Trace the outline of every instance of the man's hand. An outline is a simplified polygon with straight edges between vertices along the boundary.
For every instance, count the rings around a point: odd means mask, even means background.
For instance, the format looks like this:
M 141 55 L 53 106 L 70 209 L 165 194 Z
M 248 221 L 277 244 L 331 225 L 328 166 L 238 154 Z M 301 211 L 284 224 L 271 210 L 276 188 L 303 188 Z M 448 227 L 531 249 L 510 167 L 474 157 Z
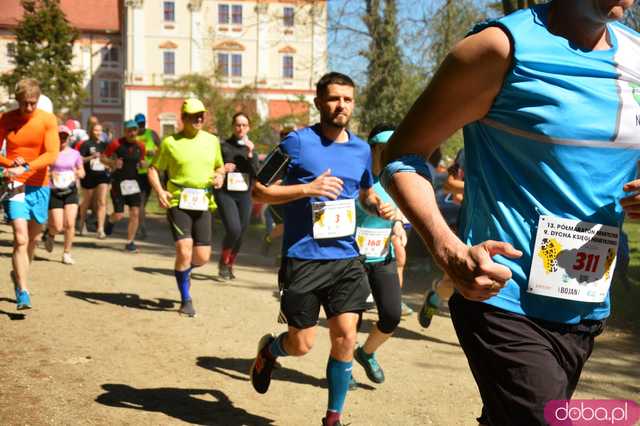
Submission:
M 25 168 L 22 166 L 18 166 L 16 167 L 12 167 L 5 170 L 5 176 L 12 177 L 16 177 L 21 175 L 26 172 Z
M 247 139 L 245 141 L 245 145 L 247 146 L 249 153 L 249 157 L 251 157 L 254 149 L 255 149 L 255 145 L 251 140 Z
M 215 189 L 219 189 L 223 186 L 224 182 L 224 176 L 226 175 L 215 173 L 212 180 L 213 188 Z
M 394 244 L 398 244 L 403 247 L 405 247 L 407 243 L 407 235 L 405 230 L 401 222 L 396 221 L 392 229 L 392 235 L 391 237 Z
M 230 172 L 234 172 L 236 169 L 236 165 L 233 163 L 224 163 L 224 166 L 225 172 L 229 173 Z
M 161 207 L 166 209 L 170 208 L 170 201 L 173 197 L 171 193 L 165 190 L 161 190 L 163 191 L 158 192 L 158 199 Z
M 14 160 L 12 166 L 14 167 L 23 166 L 27 163 L 26 162 L 23 157 L 19 156 L 15 159 Z
M 640 179 L 636 179 L 627 183 L 622 187 L 625 192 L 633 192 L 633 194 L 621 199 L 620 203 L 624 210 L 627 217 L 632 220 L 640 220 Z
M 469 248 L 461 242 L 454 250 L 446 249 L 440 251 L 438 262 L 443 268 L 445 273 L 449 275 L 462 295 L 469 300 L 482 301 L 497 295 L 511 277 L 512 273 L 508 268 L 493 261 L 492 257 L 499 254 L 506 257 L 515 259 L 522 256 L 522 252 L 515 249 L 510 243 L 489 240 Z
M 334 201 L 339 196 L 343 189 L 343 181 L 337 177 L 331 176 L 331 169 L 328 169 L 313 181 L 305 185 L 304 192 L 308 197 L 326 197 Z
M 378 196 L 377 208 L 377 212 L 380 217 L 386 220 L 391 220 L 395 219 L 396 215 L 395 213 L 396 211 L 395 207 L 391 204 L 382 202 L 382 201 Z

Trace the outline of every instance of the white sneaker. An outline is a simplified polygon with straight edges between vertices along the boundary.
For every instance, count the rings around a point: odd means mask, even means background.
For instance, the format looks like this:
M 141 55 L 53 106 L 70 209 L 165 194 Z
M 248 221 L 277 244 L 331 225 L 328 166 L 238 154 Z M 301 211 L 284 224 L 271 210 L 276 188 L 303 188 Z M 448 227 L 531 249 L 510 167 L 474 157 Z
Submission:
M 71 256 L 71 255 L 72 254 L 64 252 L 66 253 L 63 253 L 62 262 L 64 264 L 71 265 L 75 264 L 75 262 Z

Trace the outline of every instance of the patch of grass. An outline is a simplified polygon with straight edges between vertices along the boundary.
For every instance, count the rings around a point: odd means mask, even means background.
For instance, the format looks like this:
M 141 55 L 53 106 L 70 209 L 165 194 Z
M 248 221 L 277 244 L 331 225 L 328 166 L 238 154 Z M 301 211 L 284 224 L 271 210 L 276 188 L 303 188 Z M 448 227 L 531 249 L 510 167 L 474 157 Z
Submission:
M 640 332 L 640 310 L 638 307 L 640 303 L 640 224 L 636 223 L 626 223 L 624 229 L 628 235 L 630 248 L 630 263 L 627 275 L 628 285 L 622 280 L 618 279 L 612 283 L 611 293 L 612 313 L 609 321 L 610 325 L 614 327 L 636 332 Z

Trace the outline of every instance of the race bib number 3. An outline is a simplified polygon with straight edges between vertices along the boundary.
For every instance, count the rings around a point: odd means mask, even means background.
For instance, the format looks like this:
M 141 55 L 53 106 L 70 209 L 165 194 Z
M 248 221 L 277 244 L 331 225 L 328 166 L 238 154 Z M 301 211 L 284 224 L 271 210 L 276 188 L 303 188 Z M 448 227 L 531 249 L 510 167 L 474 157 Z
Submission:
M 180 198 L 179 208 L 189 210 L 204 211 L 208 209 L 209 204 L 209 200 L 207 196 L 207 191 L 203 189 L 184 188 L 181 193 Z
M 227 174 L 227 189 L 230 191 L 249 191 L 249 175 L 245 173 L 231 172 Z
M 358 227 L 356 231 L 356 241 L 358 245 L 360 254 L 371 258 L 378 257 L 386 257 L 389 251 L 389 241 L 391 229 L 384 229 L 366 228 Z
M 52 172 L 51 176 L 52 178 L 53 186 L 58 189 L 65 189 L 72 185 L 75 181 L 75 173 L 72 171 L 63 171 L 61 172 Z
M 600 303 L 604 301 L 610 286 L 615 266 L 620 232 L 618 228 L 604 225 L 574 220 L 557 218 L 550 216 L 540 216 L 532 260 L 528 289 L 528 293 L 582 302 Z
M 121 194 L 124 196 L 133 195 L 141 192 L 138 182 L 135 180 L 124 180 L 120 182 L 120 184 Z
M 353 199 L 341 200 L 321 202 L 312 202 L 313 233 L 314 239 L 337 238 L 355 234 L 355 203 Z

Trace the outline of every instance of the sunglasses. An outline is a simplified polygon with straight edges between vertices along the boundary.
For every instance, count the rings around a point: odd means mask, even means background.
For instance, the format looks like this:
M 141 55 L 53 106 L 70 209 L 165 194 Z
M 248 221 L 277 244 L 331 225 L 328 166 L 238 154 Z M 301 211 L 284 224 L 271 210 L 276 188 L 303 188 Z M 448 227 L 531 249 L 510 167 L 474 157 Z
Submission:
M 204 121 L 204 113 L 198 113 L 196 114 L 189 114 L 185 116 L 191 121 Z

